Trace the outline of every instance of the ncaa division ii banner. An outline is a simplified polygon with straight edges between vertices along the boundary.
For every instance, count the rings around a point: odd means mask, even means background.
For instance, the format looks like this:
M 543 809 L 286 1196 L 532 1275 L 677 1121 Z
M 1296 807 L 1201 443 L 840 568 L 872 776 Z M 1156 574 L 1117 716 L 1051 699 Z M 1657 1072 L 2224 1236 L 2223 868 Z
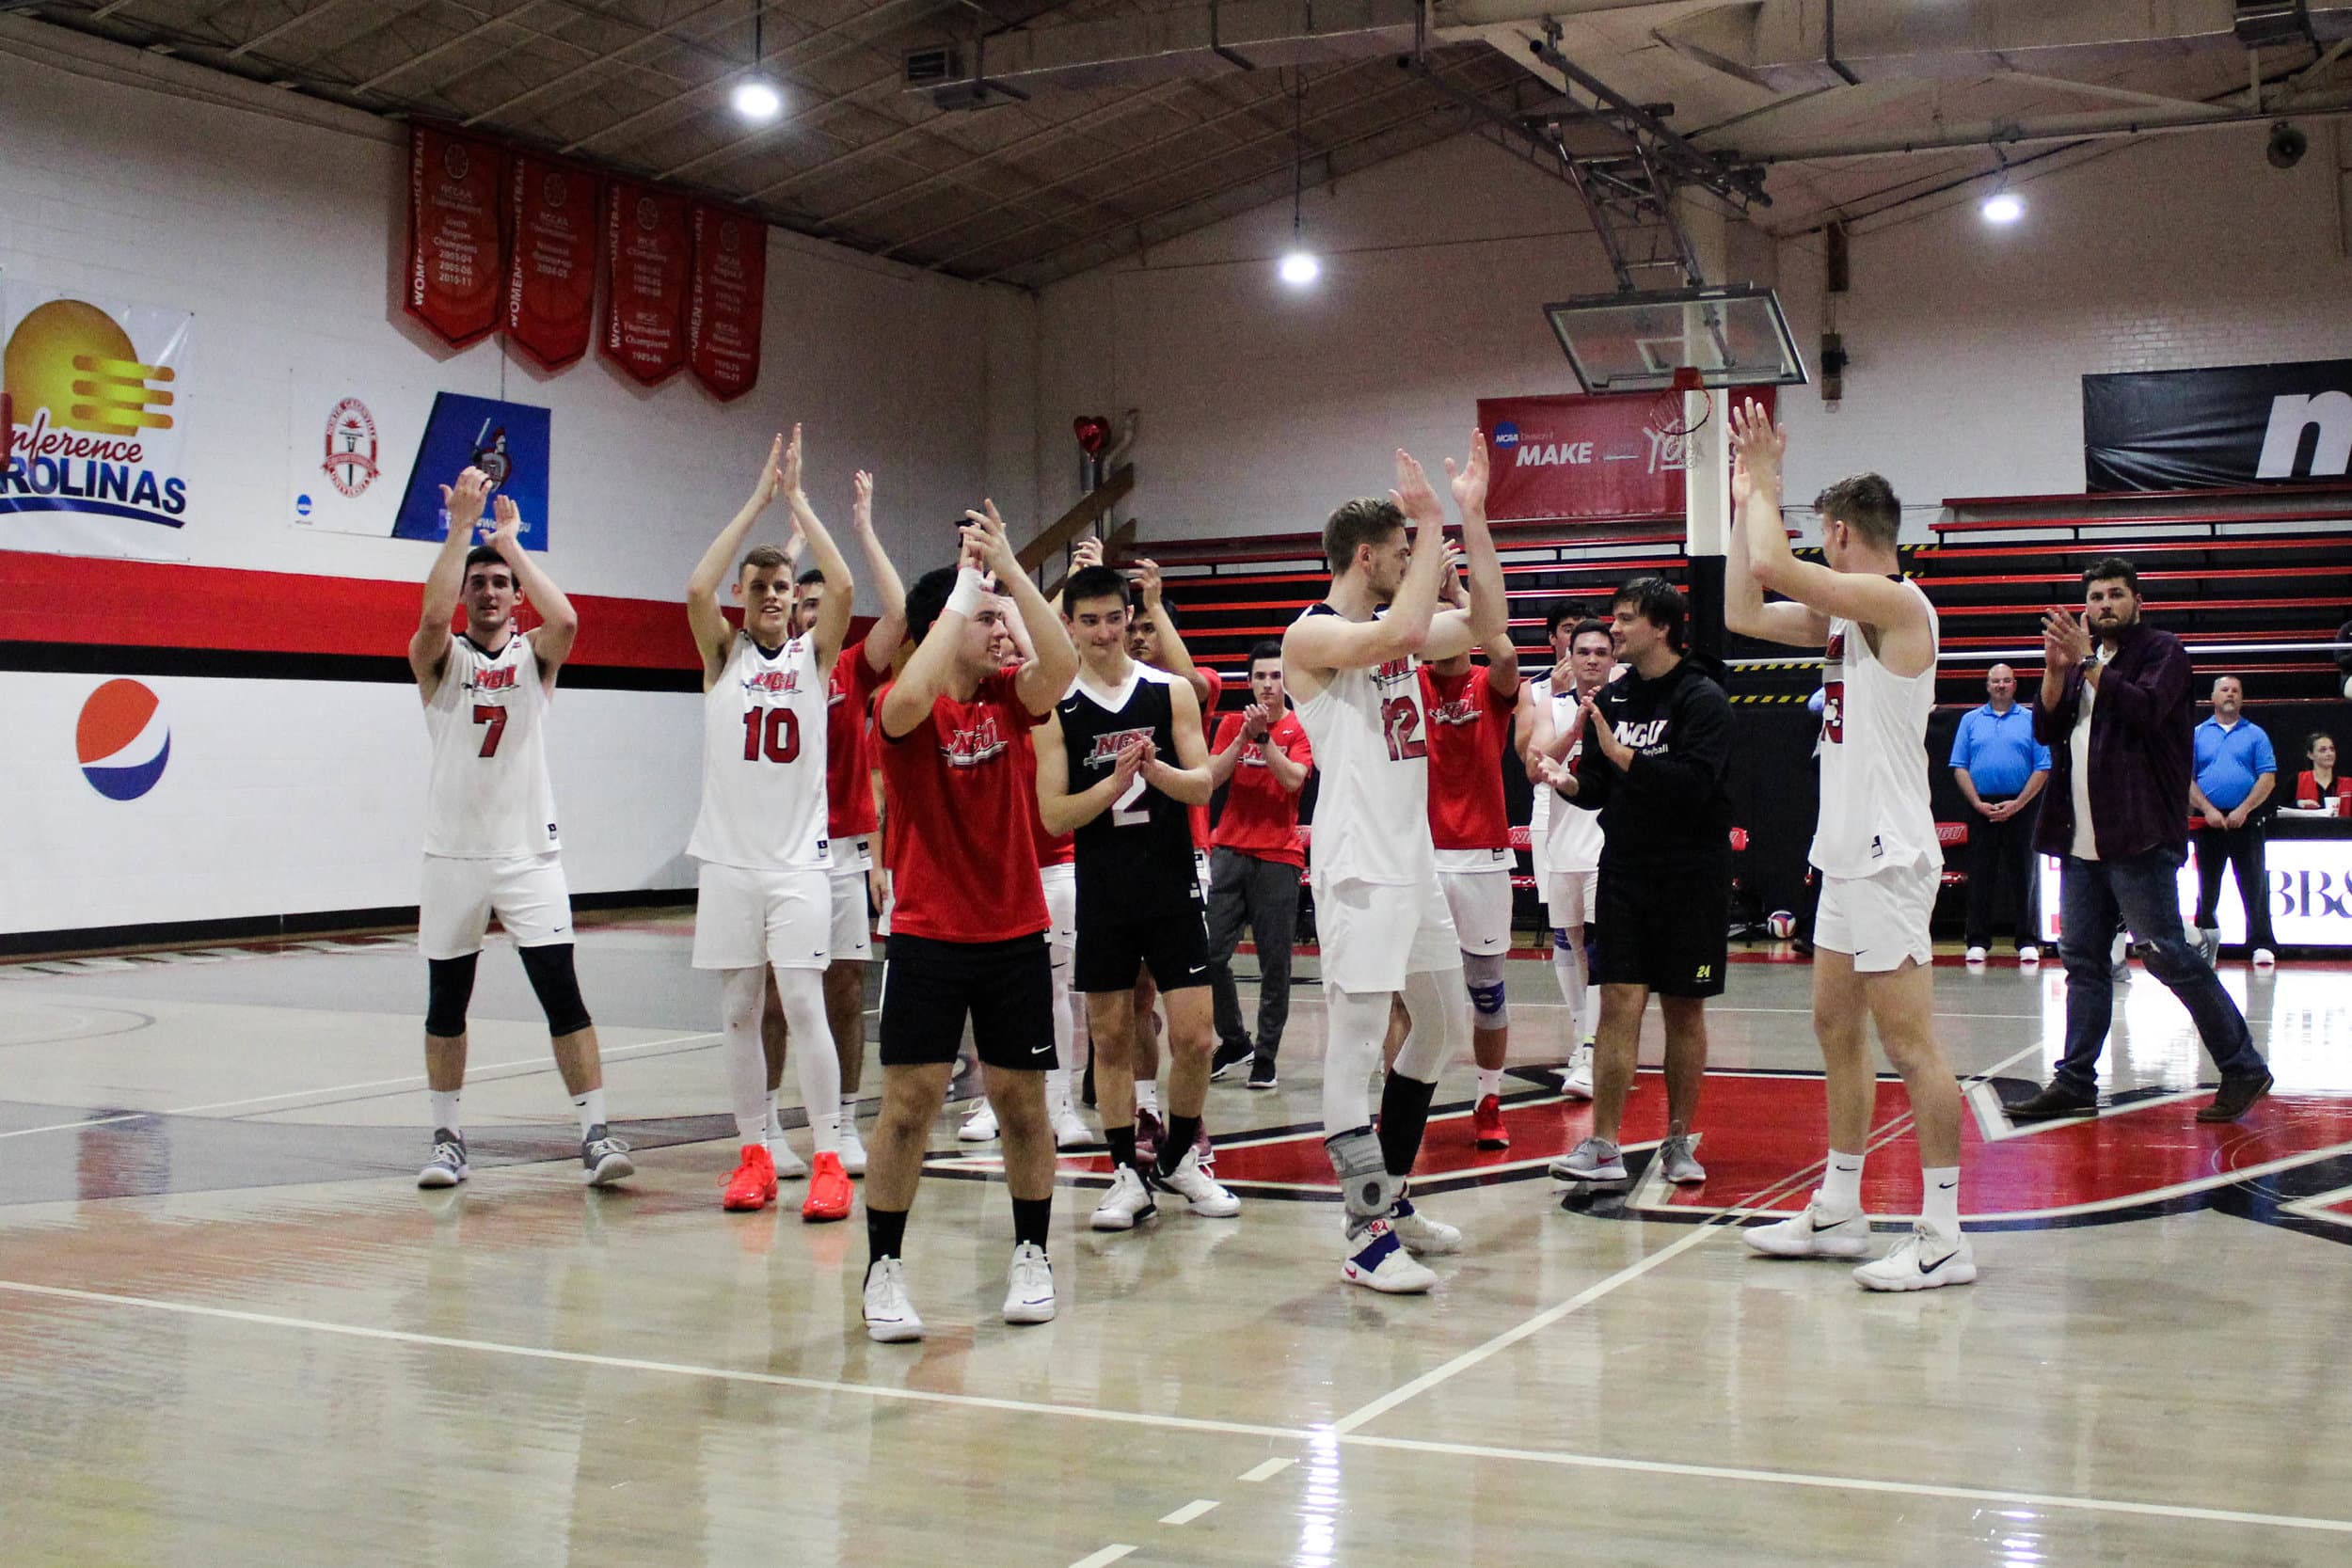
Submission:
M 2086 483 L 2090 491 L 2137 491 L 2242 487 L 2344 479 L 2352 470 L 2352 359 L 2083 376 Z
M 1659 428 L 1675 422 L 1660 418 L 1665 409 L 1659 397 L 1645 394 L 1566 395 L 1478 400 L 1479 425 L 1488 436 L 1491 464 L 1487 513 L 1490 521 L 1592 520 L 1681 515 L 1685 507 L 1686 437 Z M 1769 414 L 1776 407 L 1775 388 L 1765 387 L 1713 393 L 1710 420 L 1725 420 L 1728 397 L 1756 398 Z
M 196 499 L 188 475 L 184 426 L 188 412 L 186 376 L 192 317 L 187 311 L 19 282 L 0 282 L 0 548 L 150 560 L 185 560 L 180 531 Z

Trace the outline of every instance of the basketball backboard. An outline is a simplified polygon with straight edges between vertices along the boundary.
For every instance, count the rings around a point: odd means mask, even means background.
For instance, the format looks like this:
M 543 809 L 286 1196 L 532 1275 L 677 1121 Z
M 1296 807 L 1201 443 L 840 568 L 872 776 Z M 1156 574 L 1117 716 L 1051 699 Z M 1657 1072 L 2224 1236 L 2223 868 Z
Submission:
M 1589 393 L 1660 391 L 1675 387 L 1677 370 L 1694 370 L 1706 388 L 1803 384 L 1809 379 L 1774 291 L 1767 288 L 1739 285 L 1658 293 L 1623 293 L 1582 296 L 1544 306 L 1545 313 L 1584 390 Z

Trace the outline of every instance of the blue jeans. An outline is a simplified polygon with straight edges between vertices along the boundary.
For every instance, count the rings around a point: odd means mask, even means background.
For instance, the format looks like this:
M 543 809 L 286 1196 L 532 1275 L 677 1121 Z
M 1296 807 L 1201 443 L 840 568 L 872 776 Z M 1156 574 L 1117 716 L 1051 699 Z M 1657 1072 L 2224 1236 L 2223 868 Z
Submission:
M 2126 860 L 2084 860 L 2067 855 L 2061 863 L 2061 950 L 2068 979 L 2065 1051 L 2053 1081 L 2084 1096 L 2095 1093 L 2098 1061 L 2109 1032 L 2112 1006 L 2111 949 L 2120 918 L 2139 943 L 2146 967 L 2188 1009 L 2203 1045 L 2225 1078 L 2263 1072 L 2266 1066 L 2252 1043 L 2246 1020 L 2200 953 L 2186 942 L 2179 909 L 2176 876 L 2185 856 L 2179 851 L 2158 849 Z

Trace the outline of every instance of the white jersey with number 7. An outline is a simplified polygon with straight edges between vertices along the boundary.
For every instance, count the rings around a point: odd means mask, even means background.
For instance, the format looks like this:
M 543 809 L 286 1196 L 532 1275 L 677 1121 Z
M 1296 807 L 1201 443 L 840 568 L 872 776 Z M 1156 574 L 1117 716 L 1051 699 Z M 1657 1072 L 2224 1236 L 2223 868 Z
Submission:
M 1435 878 L 1435 858 L 1427 815 L 1428 773 L 1426 722 L 1415 657 L 1407 655 L 1380 665 L 1334 670 L 1323 690 L 1295 709 L 1311 742 L 1320 779 L 1311 826 L 1311 866 L 1317 881 L 1356 880 L 1383 884 L 1416 884 Z M 1338 613 L 1321 603 L 1310 607 L 1307 615 Z
M 543 743 L 543 723 L 549 701 L 531 639 L 516 632 L 494 657 L 464 635 L 452 635 L 441 678 L 424 711 L 433 750 L 427 799 L 425 852 L 450 858 L 488 859 L 535 855 L 561 848 Z

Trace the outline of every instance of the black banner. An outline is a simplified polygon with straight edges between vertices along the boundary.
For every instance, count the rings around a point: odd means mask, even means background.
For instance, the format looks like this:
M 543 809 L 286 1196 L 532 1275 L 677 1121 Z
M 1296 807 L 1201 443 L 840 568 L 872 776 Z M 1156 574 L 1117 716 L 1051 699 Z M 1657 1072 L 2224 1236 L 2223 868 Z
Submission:
M 2228 488 L 2344 479 L 2352 469 L 2352 359 L 2083 376 L 2084 428 L 2088 489 L 2094 492 Z

